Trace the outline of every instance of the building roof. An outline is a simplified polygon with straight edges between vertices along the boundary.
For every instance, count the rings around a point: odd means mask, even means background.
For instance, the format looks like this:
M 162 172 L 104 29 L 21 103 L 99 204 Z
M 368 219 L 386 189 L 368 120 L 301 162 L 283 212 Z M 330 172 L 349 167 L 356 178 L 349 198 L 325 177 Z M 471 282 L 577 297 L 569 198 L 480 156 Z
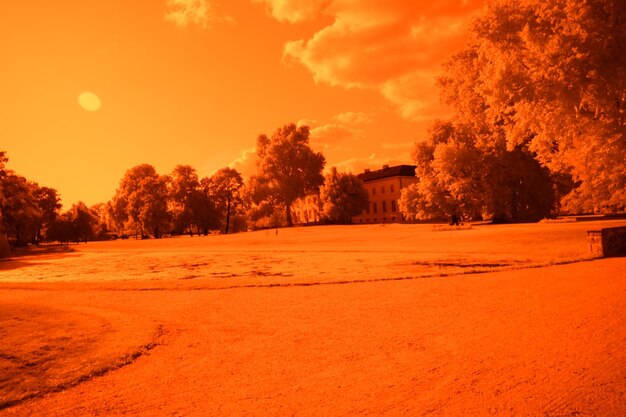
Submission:
M 366 170 L 362 173 L 358 175 L 358 178 L 365 182 L 381 179 L 392 177 L 400 176 L 411 177 L 415 177 L 416 166 L 412 165 L 399 165 L 391 167 L 385 166 L 379 170 L 374 171 Z

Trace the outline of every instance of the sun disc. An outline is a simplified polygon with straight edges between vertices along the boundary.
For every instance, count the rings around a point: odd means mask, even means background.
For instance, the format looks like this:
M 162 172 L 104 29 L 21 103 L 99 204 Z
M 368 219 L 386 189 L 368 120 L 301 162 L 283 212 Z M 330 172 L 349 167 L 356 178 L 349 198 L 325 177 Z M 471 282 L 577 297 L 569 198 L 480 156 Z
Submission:
M 100 109 L 101 105 L 101 102 L 99 98 L 96 94 L 89 92 L 82 92 L 78 97 L 78 101 L 80 106 L 85 110 L 94 112 Z

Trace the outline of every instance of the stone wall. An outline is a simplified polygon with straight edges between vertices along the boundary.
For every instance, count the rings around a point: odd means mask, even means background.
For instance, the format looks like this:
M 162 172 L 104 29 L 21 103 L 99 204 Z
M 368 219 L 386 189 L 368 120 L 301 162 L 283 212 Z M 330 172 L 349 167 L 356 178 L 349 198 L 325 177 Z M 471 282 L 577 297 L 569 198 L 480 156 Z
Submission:
M 590 249 L 593 255 L 600 257 L 622 256 L 626 254 L 626 226 L 622 227 L 606 228 L 599 230 L 587 231 L 587 238 Z

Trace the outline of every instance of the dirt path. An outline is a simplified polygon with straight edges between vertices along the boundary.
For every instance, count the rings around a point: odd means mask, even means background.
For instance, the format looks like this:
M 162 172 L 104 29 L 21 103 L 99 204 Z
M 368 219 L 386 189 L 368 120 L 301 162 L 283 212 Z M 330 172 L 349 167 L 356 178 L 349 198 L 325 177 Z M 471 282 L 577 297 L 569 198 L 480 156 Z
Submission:
M 77 310 L 104 311 L 133 318 L 117 330 L 123 339 L 162 325 L 163 332 L 155 347 L 126 366 L 68 389 L 0 411 L 0 416 L 208 416 L 250 415 L 255 416 L 355 416 L 543 415 L 548 416 L 625 416 L 626 408 L 626 261 L 616 258 L 543 268 L 441 278 L 302 287 L 252 288 L 220 290 L 100 291 L 48 287 L 44 290 L 0 289 L 0 302 Z

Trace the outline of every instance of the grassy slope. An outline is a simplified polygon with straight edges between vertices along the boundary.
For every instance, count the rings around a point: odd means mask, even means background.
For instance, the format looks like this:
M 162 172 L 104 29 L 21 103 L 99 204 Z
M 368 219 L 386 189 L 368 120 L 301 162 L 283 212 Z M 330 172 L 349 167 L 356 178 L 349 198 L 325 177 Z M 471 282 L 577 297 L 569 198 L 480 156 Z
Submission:
M 283 415 L 287 413 L 349 415 L 418 415 L 427 411 L 435 415 L 506 413 L 562 415 L 622 415 L 626 408 L 623 392 L 626 290 L 624 262 L 620 259 L 454 278 L 309 287 L 245 288 L 223 291 L 131 291 L 158 287 L 174 289 L 217 288 L 230 285 L 314 283 L 417 275 L 421 271 L 465 271 L 475 265 L 491 270 L 502 264 L 554 263 L 586 257 L 585 230 L 598 224 L 553 224 L 482 227 L 456 232 L 435 232 L 427 225 L 306 228 L 203 238 L 184 238 L 142 242 L 111 242 L 82 245 L 77 253 L 21 260 L 20 268 L 0 270 L 0 334 L 0 403 L 9 404 L 84 383 L 72 389 L 0 411 L 0 415 L 158 415 L 180 413 L 184 415 Z M 125 363 L 152 346 L 163 328 L 158 347 L 133 365 L 94 380 L 90 378 Z M 230 269 L 232 277 L 202 276 Z M 194 273 L 197 278 L 180 279 Z

